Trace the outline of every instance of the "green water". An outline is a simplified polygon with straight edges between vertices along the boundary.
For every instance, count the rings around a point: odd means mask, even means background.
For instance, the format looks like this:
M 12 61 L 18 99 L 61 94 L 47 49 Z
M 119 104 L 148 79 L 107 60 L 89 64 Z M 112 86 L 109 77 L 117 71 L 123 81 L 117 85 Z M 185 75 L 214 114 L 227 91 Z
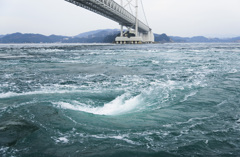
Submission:
M 240 44 L 216 43 L 218 44 L 164 44 L 142 45 L 85 45 L 75 44 L 65 45 L 61 44 L 17 45 L 0 45 L 0 156 L 6 157 L 17 156 L 51 156 L 55 157 L 70 156 L 100 156 L 104 157 L 111 156 L 144 156 L 240 156 L 240 48 Z

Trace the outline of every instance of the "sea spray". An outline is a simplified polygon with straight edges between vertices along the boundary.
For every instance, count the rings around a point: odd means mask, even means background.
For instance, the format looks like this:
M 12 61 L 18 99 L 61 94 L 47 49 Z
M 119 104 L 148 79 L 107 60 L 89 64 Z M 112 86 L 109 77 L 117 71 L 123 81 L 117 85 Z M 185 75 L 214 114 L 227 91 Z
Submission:
M 62 102 L 52 103 L 54 104 L 58 107 L 65 109 L 75 110 L 80 111 L 101 115 L 117 115 L 124 114 L 135 111 L 136 112 L 138 106 L 141 105 L 145 105 L 142 103 L 144 103 L 141 97 L 141 95 L 133 96 L 133 97 L 128 94 L 124 94 L 122 95 L 117 97 L 112 101 L 103 105 L 104 106 L 97 107 L 93 107 L 89 105 L 81 103 L 76 101 L 72 101 L 71 103 L 66 102 Z

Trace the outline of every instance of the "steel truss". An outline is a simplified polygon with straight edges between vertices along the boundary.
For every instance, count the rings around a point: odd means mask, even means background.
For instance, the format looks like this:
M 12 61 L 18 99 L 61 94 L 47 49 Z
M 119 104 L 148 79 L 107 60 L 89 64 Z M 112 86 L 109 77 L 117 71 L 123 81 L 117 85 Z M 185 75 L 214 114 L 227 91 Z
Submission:
M 125 9 L 120 5 L 113 0 L 65 0 L 67 1 L 81 7 L 96 13 L 101 15 L 114 21 L 117 22 L 121 25 L 131 28 L 135 29 L 136 25 L 136 17 L 134 16 Z M 151 28 L 150 28 L 145 24 L 143 22 L 138 20 L 138 31 L 142 33 L 147 33 L 151 31 Z

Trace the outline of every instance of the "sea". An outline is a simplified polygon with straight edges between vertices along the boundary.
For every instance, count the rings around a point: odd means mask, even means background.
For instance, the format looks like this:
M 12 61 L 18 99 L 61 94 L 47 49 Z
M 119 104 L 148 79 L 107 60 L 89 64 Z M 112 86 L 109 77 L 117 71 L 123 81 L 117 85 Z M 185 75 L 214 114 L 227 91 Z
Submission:
M 234 157 L 240 156 L 240 43 L 168 43 L 164 44 L 119 45 L 111 44 L 0 44 L 0 157 L 6 157 L 152 157 L 181 157 L 210 156 Z

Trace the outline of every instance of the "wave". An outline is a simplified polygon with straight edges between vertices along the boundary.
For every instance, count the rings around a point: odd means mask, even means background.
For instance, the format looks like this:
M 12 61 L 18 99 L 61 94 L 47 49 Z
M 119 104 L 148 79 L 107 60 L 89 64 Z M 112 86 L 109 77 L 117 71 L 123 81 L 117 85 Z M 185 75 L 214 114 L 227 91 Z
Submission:
M 112 139 L 121 140 L 133 145 L 140 145 L 140 143 L 132 141 L 133 140 L 127 139 L 129 138 L 128 135 L 91 135 L 90 137 L 101 139 L 105 139 L 109 138 Z
M 66 102 L 62 102 L 52 103 L 54 104 L 58 107 L 65 109 L 80 111 L 91 113 L 99 115 L 119 115 L 131 112 L 132 111 L 142 104 L 143 100 L 143 98 L 139 95 L 132 97 L 128 95 L 130 94 L 124 94 L 116 98 L 112 101 L 108 103 L 104 104 L 104 106 L 100 107 L 93 107 L 89 105 L 84 104 L 76 101 L 72 101 L 71 103 Z
M 48 89 L 50 90 L 43 90 L 28 92 L 19 93 L 11 92 L 4 93 L 0 93 L 0 99 L 15 97 L 22 96 L 33 95 L 48 94 L 63 94 L 68 93 L 83 92 L 80 90 L 60 90 L 54 89 L 56 90 L 52 90 Z
M 236 69 L 232 69 L 227 73 L 233 74 L 238 72 L 238 70 Z
M 179 102 L 184 102 L 188 100 L 188 98 L 193 96 L 197 94 L 198 91 L 192 91 L 192 92 L 186 95 L 185 95 L 184 99 Z

